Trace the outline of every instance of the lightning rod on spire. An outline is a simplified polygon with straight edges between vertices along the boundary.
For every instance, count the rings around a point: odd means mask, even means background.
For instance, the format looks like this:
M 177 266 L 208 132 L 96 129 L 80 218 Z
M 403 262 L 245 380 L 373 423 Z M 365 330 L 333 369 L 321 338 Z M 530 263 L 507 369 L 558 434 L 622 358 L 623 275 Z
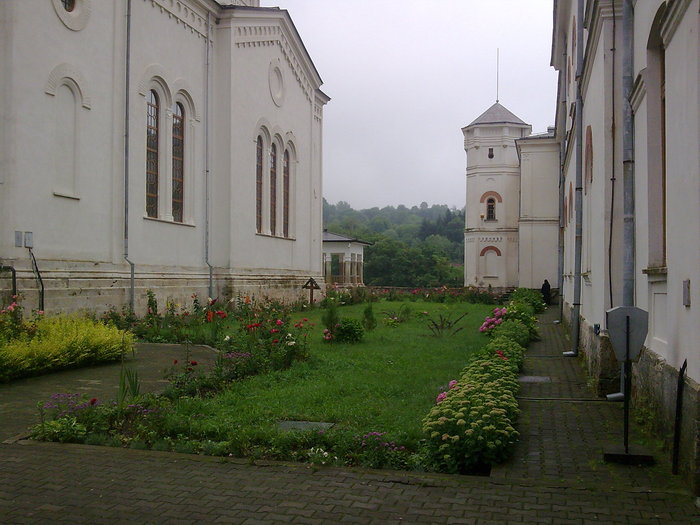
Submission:
M 496 87 L 496 103 L 500 102 L 499 101 L 499 70 L 500 54 L 500 50 L 501 49 L 497 48 L 497 73 L 496 77 L 497 82 Z

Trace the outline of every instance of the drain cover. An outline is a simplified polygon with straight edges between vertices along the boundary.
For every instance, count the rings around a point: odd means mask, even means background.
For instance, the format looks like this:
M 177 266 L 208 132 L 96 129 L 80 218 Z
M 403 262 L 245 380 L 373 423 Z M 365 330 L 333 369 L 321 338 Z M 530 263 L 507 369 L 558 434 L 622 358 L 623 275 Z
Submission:
M 522 383 L 551 383 L 552 381 L 551 377 L 545 376 L 521 376 L 517 379 Z

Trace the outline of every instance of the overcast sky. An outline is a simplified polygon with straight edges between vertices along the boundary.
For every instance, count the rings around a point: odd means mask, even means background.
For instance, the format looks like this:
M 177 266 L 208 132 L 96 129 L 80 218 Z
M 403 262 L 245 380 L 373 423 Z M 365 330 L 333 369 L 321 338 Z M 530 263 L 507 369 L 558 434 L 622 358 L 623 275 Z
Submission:
M 324 197 L 331 203 L 346 200 L 356 209 L 392 205 L 445 204 L 459 208 L 465 206 L 466 160 L 461 129 L 496 102 L 496 49 L 500 48 L 499 102 L 533 127 L 533 133 L 544 132 L 554 121 L 556 74 L 550 66 L 552 0 L 262 0 L 261 5 L 287 8 L 324 82 L 322 90 L 332 98 L 324 111 Z

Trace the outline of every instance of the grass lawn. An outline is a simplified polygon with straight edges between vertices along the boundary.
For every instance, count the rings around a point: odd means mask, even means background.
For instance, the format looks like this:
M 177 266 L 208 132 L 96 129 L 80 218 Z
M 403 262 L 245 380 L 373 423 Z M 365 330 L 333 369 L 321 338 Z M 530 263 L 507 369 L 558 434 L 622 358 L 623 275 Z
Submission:
M 458 377 L 470 354 L 489 340 L 477 330 L 486 315 L 492 311 L 493 305 L 460 303 L 382 302 L 372 304 L 378 323 L 377 329 L 366 333 L 364 341 L 358 344 L 325 343 L 322 339 L 321 310 L 314 310 L 307 315 L 316 326 L 311 332 L 311 357 L 307 361 L 295 363 L 290 369 L 248 378 L 235 383 L 223 393 L 208 399 L 183 398 L 179 400 L 176 414 L 170 422 L 171 432 L 194 439 L 228 440 L 240 433 L 262 436 L 277 434 L 277 422 L 281 420 L 300 420 L 335 423 L 334 431 L 360 436 L 369 432 L 386 432 L 388 437 L 412 449 L 422 437 L 421 422 L 433 404 L 438 393 L 446 389 L 449 381 Z M 453 336 L 434 337 L 427 326 L 428 316 L 436 319 L 439 314 L 448 315 L 453 319 L 468 312 L 459 324 L 465 328 Z M 397 311 L 404 303 L 412 309 L 411 320 L 394 327 L 383 322 L 384 312 Z M 361 319 L 365 304 L 339 307 L 340 316 Z M 292 319 L 299 319 L 304 316 L 298 313 Z

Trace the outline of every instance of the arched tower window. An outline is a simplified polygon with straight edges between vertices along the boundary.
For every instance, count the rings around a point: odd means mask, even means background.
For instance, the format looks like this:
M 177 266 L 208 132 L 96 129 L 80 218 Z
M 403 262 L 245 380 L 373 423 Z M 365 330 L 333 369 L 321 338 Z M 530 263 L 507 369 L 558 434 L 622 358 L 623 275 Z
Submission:
M 154 218 L 158 216 L 158 196 L 159 174 L 159 114 L 160 108 L 158 95 L 154 90 L 150 90 L 147 96 L 147 123 L 146 130 L 147 134 L 146 147 L 146 210 L 147 216 Z
M 496 214 L 495 210 L 496 206 L 496 200 L 492 197 L 487 199 L 486 220 L 493 221 L 497 220 L 496 219 Z
M 270 150 L 270 234 L 274 236 L 276 234 L 277 204 L 277 147 L 275 143 L 272 143 Z
M 256 231 L 261 234 L 262 230 L 262 204 L 263 182 L 263 140 L 261 135 L 257 136 L 256 149 L 256 181 L 255 185 L 256 189 Z
M 290 205 L 290 159 L 289 150 L 285 149 L 283 159 L 283 237 L 288 238 L 289 236 L 289 227 Z
M 175 104 L 173 115 L 172 140 L 172 213 L 174 222 L 183 222 L 184 202 L 184 154 L 185 132 L 184 124 L 185 118 L 185 113 L 183 105 L 179 102 Z

